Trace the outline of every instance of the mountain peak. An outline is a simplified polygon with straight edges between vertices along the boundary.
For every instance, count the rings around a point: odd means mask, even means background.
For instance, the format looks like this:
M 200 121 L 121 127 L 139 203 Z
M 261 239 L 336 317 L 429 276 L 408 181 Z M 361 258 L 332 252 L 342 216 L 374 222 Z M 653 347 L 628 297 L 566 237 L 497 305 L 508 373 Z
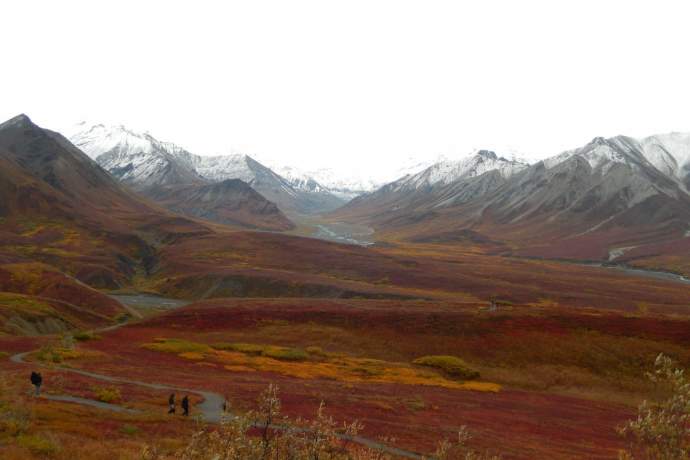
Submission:
M 588 144 L 593 145 L 606 145 L 608 142 L 606 138 L 600 136 L 596 136 L 598 137 L 593 138 L 591 142 Z
M 498 158 L 495 152 L 490 150 L 486 150 L 482 149 L 483 150 L 478 150 L 476 154 L 483 157 L 493 160 L 497 160 Z
M 22 113 L 6 121 L 0 125 L 0 129 L 3 129 L 13 127 L 26 127 L 35 126 L 31 119 L 27 115 Z

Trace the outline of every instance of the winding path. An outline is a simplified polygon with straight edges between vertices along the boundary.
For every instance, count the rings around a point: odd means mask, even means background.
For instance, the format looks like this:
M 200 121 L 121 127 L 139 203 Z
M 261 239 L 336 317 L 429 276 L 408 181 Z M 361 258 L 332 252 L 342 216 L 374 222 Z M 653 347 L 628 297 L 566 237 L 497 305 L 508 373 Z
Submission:
M 203 397 L 203 401 L 195 406 L 202 415 L 204 422 L 218 424 L 221 420 L 224 398 L 219 394 L 207 391 L 185 388 L 162 384 L 145 382 L 110 376 L 74 368 L 57 367 L 61 370 L 112 383 L 124 383 L 159 390 L 196 394 Z M 394 447 L 360 436 L 338 435 L 340 439 L 356 443 L 394 456 L 418 460 L 428 458 L 417 453 Z M 66 395 L 57 395 L 45 394 L 41 397 L 54 401 L 69 402 L 121 413 L 140 413 L 140 411 L 123 407 L 115 404 L 110 404 L 95 400 Z M 11 361 L 18 364 L 28 364 L 24 358 L 34 351 L 27 351 L 10 356 Z M 102 332 L 120 327 L 126 323 L 124 323 L 99 330 Z M 274 426 L 275 429 L 281 429 L 285 427 Z

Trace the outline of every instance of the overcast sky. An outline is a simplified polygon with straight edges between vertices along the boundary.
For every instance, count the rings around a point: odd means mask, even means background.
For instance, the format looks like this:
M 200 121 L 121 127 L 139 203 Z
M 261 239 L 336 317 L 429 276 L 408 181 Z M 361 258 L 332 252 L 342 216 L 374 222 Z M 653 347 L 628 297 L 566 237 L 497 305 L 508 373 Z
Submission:
M 476 148 L 488 148 L 536 159 L 584 144 L 596 136 L 623 134 L 638 136 L 671 131 L 690 131 L 690 1 L 417 1 L 249 1 L 241 2 L 107 1 L 23 1 L 3 2 L 1 16 L 0 118 L 6 119 L 23 112 L 44 127 L 59 129 L 84 119 L 132 126 L 201 154 L 244 152 L 274 164 L 292 164 L 304 168 L 331 166 L 351 170 L 364 164 L 373 171 L 387 168 L 403 157 L 463 156 Z

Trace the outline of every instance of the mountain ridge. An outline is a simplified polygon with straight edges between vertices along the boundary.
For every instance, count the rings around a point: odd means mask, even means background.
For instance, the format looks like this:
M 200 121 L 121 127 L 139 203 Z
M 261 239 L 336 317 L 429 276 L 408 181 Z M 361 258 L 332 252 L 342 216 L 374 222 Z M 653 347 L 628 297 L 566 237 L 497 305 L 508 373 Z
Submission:
M 333 195 L 324 187 L 305 187 L 300 183 L 292 183 L 248 155 L 241 154 L 206 156 L 196 155 L 172 143 L 159 141 L 147 133 L 137 133 L 122 126 L 89 125 L 81 124 L 70 134 L 70 139 L 114 175 L 131 184 L 138 190 L 143 191 L 150 187 L 174 185 L 205 184 L 230 179 L 240 179 L 247 183 L 268 200 L 276 203 L 282 211 L 292 213 L 311 213 L 334 209 L 343 204 L 343 200 Z
M 401 178 L 372 193 L 360 196 L 332 214 L 331 218 L 371 225 L 382 235 L 394 235 L 398 238 L 433 239 L 433 235 L 449 235 L 453 232 L 477 231 L 487 239 L 512 242 L 516 254 L 571 258 L 609 259 L 611 251 L 621 247 L 632 248 L 625 257 L 645 257 L 662 250 L 660 246 L 674 240 L 685 246 L 685 236 L 690 228 L 690 195 L 687 190 L 688 150 L 690 136 L 678 134 L 656 135 L 639 140 L 629 137 L 595 138 L 584 146 L 561 153 L 528 166 L 508 169 L 509 174 L 502 174 L 497 167 L 469 169 L 477 174 L 456 174 L 449 182 L 437 171 L 446 171 L 437 164 L 414 176 Z M 660 171 L 655 164 L 666 168 Z

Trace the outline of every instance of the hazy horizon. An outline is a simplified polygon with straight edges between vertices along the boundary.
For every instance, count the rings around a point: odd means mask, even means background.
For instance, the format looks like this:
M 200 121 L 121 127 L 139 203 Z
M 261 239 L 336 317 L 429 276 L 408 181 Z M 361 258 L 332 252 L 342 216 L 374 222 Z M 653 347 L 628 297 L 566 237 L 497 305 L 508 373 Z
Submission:
M 0 76 L 3 120 L 24 112 L 45 128 L 63 130 L 79 121 L 121 124 L 177 144 L 199 155 L 244 153 L 272 166 L 287 165 L 306 170 L 328 167 L 352 173 L 365 165 L 370 176 L 380 174 L 406 159 L 430 160 L 438 156 L 462 157 L 477 149 L 491 149 L 504 156 L 515 154 L 532 162 L 583 145 L 595 137 L 623 134 L 635 137 L 690 129 L 685 112 L 690 102 L 690 67 L 684 56 L 690 33 L 684 25 L 690 6 L 669 1 L 649 5 L 642 2 L 583 2 L 568 6 L 533 1 L 528 3 L 494 2 L 470 5 L 441 2 L 423 6 L 404 2 L 356 2 L 347 4 L 258 2 L 193 8 L 166 2 L 118 2 L 95 5 L 85 2 L 39 2 L 42 15 L 33 14 L 37 3 L 6 5 L 8 22 L 0 33 L 6 48 L 13 69 Z

